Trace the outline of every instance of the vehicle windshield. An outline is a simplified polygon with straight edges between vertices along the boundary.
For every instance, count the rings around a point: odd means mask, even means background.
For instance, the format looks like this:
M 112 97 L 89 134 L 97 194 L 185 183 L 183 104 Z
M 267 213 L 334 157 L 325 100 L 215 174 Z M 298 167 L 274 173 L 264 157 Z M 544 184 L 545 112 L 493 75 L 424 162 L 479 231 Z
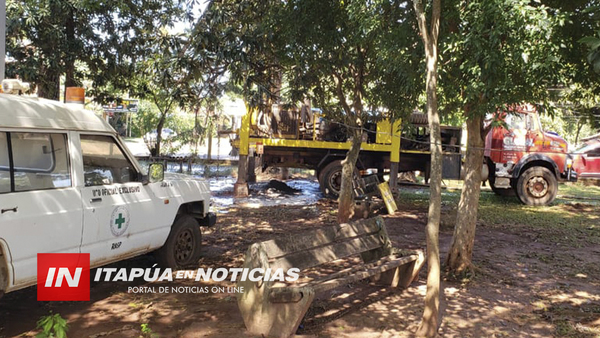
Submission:
M 579 154 L 586 153 L 590 151 L 595 149 L 600 148 L 600 142 L 593 142 L 595 143 L 586 144 L 574 151 L 574 153 Z
M 522 130 L 527 129 L 527 123 L 526 119 L 527 115 L 518 113 L 516 114 L 510 114 L 506 116 L 505 121 L 507 125 L 509 130 Z

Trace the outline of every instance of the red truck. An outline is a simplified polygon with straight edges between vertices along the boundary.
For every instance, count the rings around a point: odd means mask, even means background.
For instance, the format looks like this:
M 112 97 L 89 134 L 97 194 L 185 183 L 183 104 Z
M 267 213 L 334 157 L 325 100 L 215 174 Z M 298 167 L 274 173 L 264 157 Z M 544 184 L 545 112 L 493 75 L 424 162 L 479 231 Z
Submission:
M 489 173 L 488 177 L 492 190 L 500 195 L 516 195 L 522 203 L 529 205 L 546 205 L 550 203 L 556 198 L 559 181 L 577 181 L 577 173 L 572 169 L 573 159 L 568 153 L 568 145 L 566 141 L 556 134 L 543 131 L 537 111 L 533 105 L 523 105 L 514 109 L 512 114 L 501 113 L 495 116 L 506 123 L 504 127 L 494 127 L 486 137 L 485 156 Z

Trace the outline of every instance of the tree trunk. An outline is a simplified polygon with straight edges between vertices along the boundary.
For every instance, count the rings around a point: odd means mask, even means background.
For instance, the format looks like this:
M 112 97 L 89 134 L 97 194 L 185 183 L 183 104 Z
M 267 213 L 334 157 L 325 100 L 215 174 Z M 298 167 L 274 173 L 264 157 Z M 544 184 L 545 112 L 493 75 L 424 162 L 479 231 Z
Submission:
M 212 130 L 213 126 L 211 122 L 208 126 L 208 131 L 207 129 L 208 135 L 207 156 L 207 159 L 210 160 L 212 159 L 212 151 L 213 135 Z
M 156 149 L 155 156 L 158 157 L 161 155 L 161 148 L 162 134 L 162 130 L 166 120 L 166 112 L 165 112 L 161 115 L 157 128 Z
M 195 116 L 194 121 L 194 127 L 193 132 L 194 140 L 194 153 L 196 156 L 200 154 L 198 154 L 198 150 L 200 142 L 201 137 L 199 131 L 199 114 L 200 108 L 196 107 L 194 112 Z
M 398 191 L 398 179 L 399 163 L 397 162 L 392 162 L 390 165 L 390 172 L 389 185 L 392 192 L 397 193 Z
M 427 288 L 425 302 L 425 308 L 421 324 L 417 332 L 417 336 L 430 337 L 436 336 L 440 319 L 439 315 L 440 299 L 440 267 L 439 244 L 439 228 L 441 209 L 442 154 L 439 114 L 438 113 L 436 91 L 437 68 L 434 60 L 428 60 L 427 91 L 427 111 L 429 123 L 431 148 L 430 197 L 430 202 L 428 212 L 428 221 L 426 226 L 428 274 L 427 281 Z
M 575 145 L 577 145 L 579 142 L 580 133 L 582 128 L 584 124 L 584 120 L 580 118 L 577 123 L 577 129 L 575 141 Z
M 483 116 L 477 116 L 467 119 L 467 131 L 468 135 L 467 144 L 467 151 L 465 163 L 465 178 L 460 200 L 458 205 L 458 209 L 455 228 L 451 245 L 446 262 L 449 269 L 455 273 L 462 273 L 471 269 L 472 254 L 474 243 L 482 177 L 481 176 L 484 152 L 484 135 L 482 135 L 483 125 Z
M 212 153 L 212 123 L 211 114 L 213 113 L 213 109 L 210 105 L 206 113 L 205 124 L 206 128 L 207 144 L 207 159 L 211 161 Z
M 73 87 L 77 85 L 75 79 L 75 52 L 66 55 L 65 62 L 65 75 L 64 100 L 66 103 L 66 89 L 69 87 Z M 66 27 L 65 32 L 67 42 L 71 47 L 75 39 L 75 25 L 73 9 L 71 9 L 68 17 L 66 23 Z
M 51 71 L 42 71 L 42 77 L 41 75 L 42 81 L 38 85 L 38 93 L 37 91 L 38 97 L 46 98 L 53 100 L 59 100 L 60 94 L 60 75 L 50 70 Z
M 338 201 L 338 223 L 340 224 L 348 222 L 353 215 L 354 203 L 354 188 L 353 186 L 355 169 L 362 141 L 362 134 L 360 130 L 354 130 L 352 133 L 352 145 L 348 152 L 346 157 L 342 162 L 342 177 L 340 193 Z
M 426 229 L 428 275 L 425 302 L 425 306 L 421 323 L 416 333 L 419 337 L 436 337 L 440 321 L 440 268 L 439 245 L 439 228 L 441 209 L 442 154 L 440 122 L 437 98 L 437 62 L 438 56 L 437 45 L 439 29 L 439 22 L 441 9 L 439 0 L 434 0 L 430 30 L 428 30 L 426 17 L 421 0 L 413 0 L 420 32 L 425 48 L 427 68 L 426 86 L 427 100 L 427 112 L 430 132 L 431 152 L 430 199 Z

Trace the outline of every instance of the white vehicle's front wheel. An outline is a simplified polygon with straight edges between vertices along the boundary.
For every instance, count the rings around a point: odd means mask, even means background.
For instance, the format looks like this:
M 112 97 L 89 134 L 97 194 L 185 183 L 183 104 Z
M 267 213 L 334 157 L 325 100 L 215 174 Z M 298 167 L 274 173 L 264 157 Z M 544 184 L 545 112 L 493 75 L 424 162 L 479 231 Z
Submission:
M 181 268 L 195 264 L 200 259 L 201 241 L 201 232 L 198 222 L 192 217 L 188 215 L 181 215 L 176 220 L 172 227 L 171 231 L 163 247 L 156 251 L 156 257 L 160 266 L 167 268 Z

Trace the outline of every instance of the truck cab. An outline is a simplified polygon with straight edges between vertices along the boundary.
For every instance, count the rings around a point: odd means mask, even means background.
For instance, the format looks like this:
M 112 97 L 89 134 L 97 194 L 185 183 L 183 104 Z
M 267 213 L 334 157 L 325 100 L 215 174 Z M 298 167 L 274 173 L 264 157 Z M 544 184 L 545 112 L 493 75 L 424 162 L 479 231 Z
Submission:
M 559 181 L 576 181 L 578 175 L 572 169 L 572 159 L 568 152 L 568 145 L 566 141 L 556 134 L 543 131 L 536 108 L 532 105 L 526 104 L 517 107 L 508 113 L 504 112 L 496 113 L 493 118 L 502 125 L 493 128 L 487 135 L 485 146 L 485 156 L 489 172 L 489 181 L 492 189 L 499 195 L 516 195 L 522 203 L 529 205 L 548 205 L 556 198 Z
M 183 176 L 165 176 L 162 164 L 150 164 L 149 173 L 136 161 L 113 128 L 95 114 L 80 107 L 43 99 L 4 94 L 0 94 L 0 294 L 9 292 L 36 284 L 37 253 L 89 253 L 92 268 L 155 251 L 159 263 L 164 266 L 175 268 L 197 263 L 199 258 L 201 241 L 200 225 L 212 226 L 217 219 L 209 210 L 211 196 L 207 182 Z

